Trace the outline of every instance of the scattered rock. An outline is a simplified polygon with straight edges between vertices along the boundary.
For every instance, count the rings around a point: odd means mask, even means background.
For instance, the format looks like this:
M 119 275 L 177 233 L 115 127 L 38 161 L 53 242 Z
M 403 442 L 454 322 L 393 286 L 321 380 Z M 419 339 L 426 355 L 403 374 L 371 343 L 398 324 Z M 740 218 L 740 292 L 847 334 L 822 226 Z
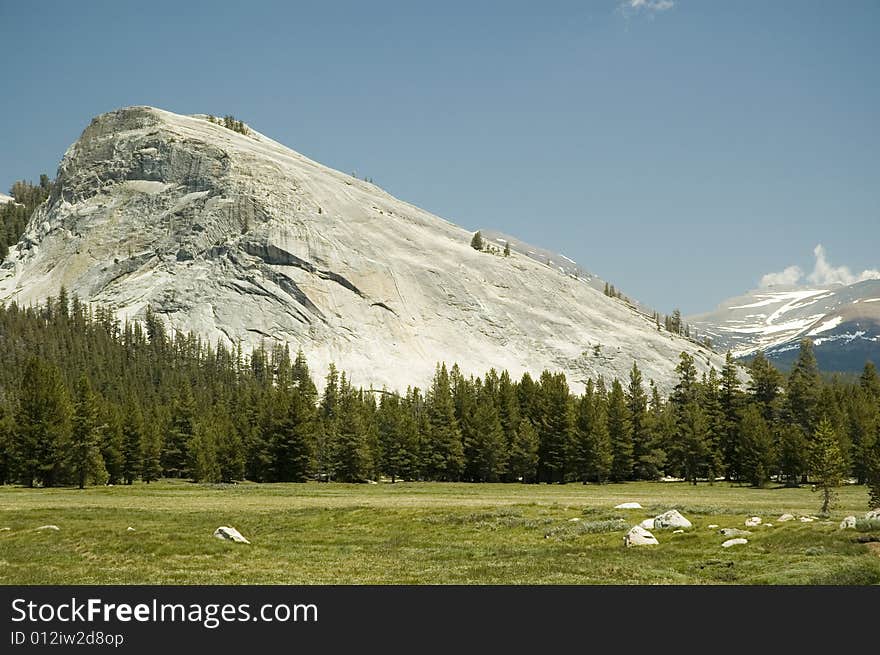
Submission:
M 677 528 L 688 529 L 692 527 L 692 523 L 676 510 L 670 510 L 654 518 L 653 528 L 658 529 Z
M 842 530 L 845 529 L 855 529 L 856 525 L 856 516 L 846 516 L 841 522 L 838 528 Z
M 718 531 L 722 536 L 731 537 L 740 537 L 747 536 L 751 534 L 751 532 L 744 530 L 736 528 L 725 528 Z
M 708 529 L 717 529 L 719 526 L 716 524 L 710 524 L 708 527 Z
M 127 529 L 127 532 L 132 532 L 136 531 L 134 527 L 129 526 Z
M 771 523 L 766 523 L 762 525 L 764 526 L 762 527 L 772 528 L 773 526 L 773 524 Z
M 654 518 L 649 518 L 644 520 L 640 523 L 640 527 L 647 530 L 653 529 L 654 525 Z
M 781 515 L 778 520 L 780 522 L 786 522 L 795 520 L 795 516 L 791 514 L 786 513 L 786 514 Z
M 745 520 L 746 527 L 756 527 L 762 523 L 762 518 L 754 516 Z
M 639 502 L 626 502 L 617 505 L 614 509 L 643 509 Z
M 569 519 L 570 522 L 577 522 L 581 521 L 581 519 L 577 517 L 574 517 Z
M 46 530 L 55 531 L 59 531 L 60 529 L 57 525 L 53 525 L 49 524 L 51 525 L 44 525 L 36 528 L 37 531 L 42 531 Z
M 0 532 L 7 531 L 11 531 L 11 528 L 7 527 L 2 527 L 1 529 L 0 527 Z
M 217 528 L 213 534 L 214 537 L 221 539 L 230 540 L 239 543 L 243 543 L 250 544 L 250 542 L 234 528 L 225 526 L 222 526 Z
M 677 529 L 673 531 L 672 534 L 679 534 L 684 533 L 684 530 L 682 529 Z
M 799 521 L 803 523 L 812 522 L 814 522 L 816 519 L 812 517 L 805 516 L 801 516 L 800 518 L 799 516 Z
M 640 526 L 633 526 L 624 538 L 625 547 L 654 545 L 658 545 L 659 543 L 655 536 L 650 532 Z
M 730 539 L 726 541 L 721 544 L 723 548 L 728 548 L 737 545 L 744 545 L 748 543 L 748 540 L 744 538 L 733 538 L 735 539 Z
M 880 520 L 880 508 L 877 508 L 870 511 L 865 514 L 865 519 L 870 521 L 871 520 Z

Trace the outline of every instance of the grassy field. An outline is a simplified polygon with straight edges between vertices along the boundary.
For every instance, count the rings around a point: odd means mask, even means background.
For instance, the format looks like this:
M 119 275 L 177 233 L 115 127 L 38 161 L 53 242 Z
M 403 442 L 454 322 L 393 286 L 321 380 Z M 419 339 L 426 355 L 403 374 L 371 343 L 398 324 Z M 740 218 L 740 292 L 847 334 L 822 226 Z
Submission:
M 854 541 L 856 530 L 838 530 L 839 519 L 848 514 L 863 515 L 868 505 L 865 487 L 842 488 L 832 522 L 777 523 L 780 513 L 816 514 L 821 497 L 807 489 L 751 489 L 722 483 L 693 487 L 680 483 L 633 483 L 617 485 L 498 485 L 409 483 L 370 485 L 318 484 L 241 485 L 227 486 L 164 482 L 79 490 L 0 487 L 0 530 L 0 560 L 0 584 L 396 584 L 400 583 L 517 584 L 880 584 L 880 551 Z M 655 530 L 660 546 L 625 549 L 622 538 L 628 527 L 669 508 L 677 508 L 695 524 L 683 534 Z M 721 549 L 724 538 L 707 525 L 744 528 L 745 517 L 758 514 L 775 526 L 754 528 L 747 545 Z M 234 526 L 253 542 L 249 545 L 225 542 L 211 536 L 219 525 Z M 615 504 L 638 500 L 644 510 L 614 510 Z M 56 524 L 60 531 L 35 531 L 43 524 Z

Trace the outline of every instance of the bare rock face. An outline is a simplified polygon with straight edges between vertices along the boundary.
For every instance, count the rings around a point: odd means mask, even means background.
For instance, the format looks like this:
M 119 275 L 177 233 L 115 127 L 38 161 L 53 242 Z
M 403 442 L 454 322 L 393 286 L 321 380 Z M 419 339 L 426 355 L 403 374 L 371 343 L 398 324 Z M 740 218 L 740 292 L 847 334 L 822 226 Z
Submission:
M 130 107 L 98 116 L 66 153 L 58 171 L 58 190 L 33 216 L 24 235 L 0 268 L 0 302 L 37 303 L 65 288 L 86 301 L 114 305 L 121 320 L 140 320 L 149 306 L 173 331 L 195 331 L 212 342 L 241 343 L 245 351 L 260 344 L 287 343 L 294 352 L 301 346 L 318 382 L 333 361 L 359 385 L 403 389 L 407 385 L 426 386 L 438 361 L 458 362 L 464 374 L 507 368 L 513 376 L 563 370 L 575 392 L 591 377 L 624 378 L 634 362 L 665 392 L 671 389 L 680 352 L 689 351 L 700 371 L 723 366 L 722 358 L 690 341 L 657 330 L 651 319 L 577 279 L 516 252 L 509 257 L 475 251 L 465 230 L 395 198 L 375 186 L 316 163 L 258 133 L 239 134 L 199 116 L 182 116 L 149 107 Z

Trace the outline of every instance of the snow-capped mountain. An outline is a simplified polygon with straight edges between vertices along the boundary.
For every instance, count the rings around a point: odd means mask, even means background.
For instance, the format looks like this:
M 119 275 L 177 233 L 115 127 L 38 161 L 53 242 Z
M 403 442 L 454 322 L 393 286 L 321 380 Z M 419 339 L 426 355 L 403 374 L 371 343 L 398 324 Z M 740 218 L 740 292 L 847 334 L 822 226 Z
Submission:
M 351 374 L 354 384 L 398 389 L 429 383 L 436 361 L 457 362 L 465 373 L 481 374 L 493 366 L 517 375 L 549 369 L 565 372 L 575 391 L 590 377 L 624 378 L 634 362 L 666 392 L 671 388 L 680 351 L 690 351 L 701 370 L 722 365 L 720 356 L 687 340 L 657 330 L 651 320 L 626 303 L 608 297 L 582 279 L 517 252 L 508 257 L 472 249 L 470 232 L 390 195 L 378 187 L 319 164 L 252 130 L 244 135 L 211 121 L 205 115 L 183 116 L 148 107 L 130 107 L 96 117 L 62 159 L 53 196 L 33 214 L 24 235 L 0 268 L 0 302 L 37 303 L 64 287 L 86 300 L 115 306 L 121 319 L 141 319 L 149 306 L 175 331 L 195 331 L 212 340 L 246 347 L 281 342 L 303 349 L 318 380 L 332 362 Z
M 0 193 L 0 204 L 4 204 L 15 201 L 14 200 L 14 198 L 10 196 Z
M 710 336 L 715 350 L 731 350 L 736 357 L 747 357 L 761 350 L 781 366 L 787 366 L 796 356 L 800 340 L 806 337 L 812 339 L 820 366 L 828 371 L 860 371 L 868 359 L 880 364 L 880 280 L 866 280 L 849 285 L 835 284 L 804 286 L 775 286 L 754 290 L 745 295 L 724 301 L 714 312 L 688 317 L 688 322 L 702 334 Z

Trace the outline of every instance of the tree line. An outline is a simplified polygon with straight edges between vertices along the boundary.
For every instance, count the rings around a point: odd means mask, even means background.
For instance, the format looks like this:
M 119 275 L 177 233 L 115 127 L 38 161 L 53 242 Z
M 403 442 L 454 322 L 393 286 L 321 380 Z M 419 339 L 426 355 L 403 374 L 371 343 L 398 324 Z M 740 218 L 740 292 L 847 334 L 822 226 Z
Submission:
M 148 310 L 144 322 L 119 322 L 111 308 L 87 306 L 63 291 L 39 307 L 0 307 L 0 482 L 45 486 L 148 482 L 167 476 L 205 482 L 333 480 L 351 482 L 375 479 L 539 483 L 603 483 L 678 477 L 694 483 L 721 479 L 752 485 L 839 484 L 846 476 L 870 485 L 874 505 L 880 501 L 880 377 L 869 362 L 859 380 L 821 379 L 810 340 L 803 340 L 798 360 L 786 378 L 760 352 L 750 363 L 745 384 L 730 354 L 723 369 L 699 376 L 691 356 L 682 352 L 676 371 L 678 382 L 668 398 L 650 380 L 646 383 L 635 362 L 626 380 L 589 379 L 582 394 L 573 394 L 563 372 L 513 378 L 505 371 L 465 377 L 456 365 L 439 364 L 426 389 L 411 387 L 401 393 L 356 387 L 346 374 L 331 366 L 319 394 L 302 351 L 293 355 L 286 345 L 261 346 L 246 355 L 241 346 L 212 345 L 194 334 L 168 334 L 160 315 Z
M 41 174 L 38 186 L 26 181 L 17 181 L 11 186 L 10 193 L 15 202 L 0 204 L 0 262 L 7 256 L 9 248 L 17 243 L 23 234 L 29 219 L 37 207 L 50 196 L 53 189 L 53 183 L 46 174 Z

